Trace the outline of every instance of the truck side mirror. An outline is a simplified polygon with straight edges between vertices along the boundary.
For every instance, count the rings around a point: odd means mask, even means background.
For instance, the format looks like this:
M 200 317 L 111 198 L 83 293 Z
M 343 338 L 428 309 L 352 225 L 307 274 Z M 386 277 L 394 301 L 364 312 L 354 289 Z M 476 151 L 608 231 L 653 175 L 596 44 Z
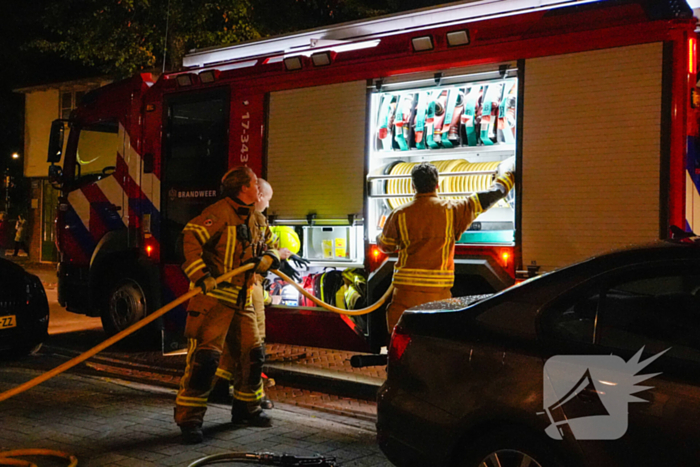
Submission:
M 60 184 L 62 180 L 62 168 L 59 166 L 55 165 L 51 165 L 50 167 L 49 165 L 49 170 L 48 174 L 50 183 L 56 185 L 56 184 Z
M 60 162 L 63 152 L 65 125 L 63 120 L 56 120 L 52 121 L 49 143 L 47 162 L 52 164 Z

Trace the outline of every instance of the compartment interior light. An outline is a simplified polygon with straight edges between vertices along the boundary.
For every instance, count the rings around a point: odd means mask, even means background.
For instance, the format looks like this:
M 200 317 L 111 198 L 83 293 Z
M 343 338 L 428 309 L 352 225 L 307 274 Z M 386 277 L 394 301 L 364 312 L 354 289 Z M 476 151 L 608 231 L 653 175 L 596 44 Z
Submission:
M 200 81 L 205 84 L 211 83 L 216 81 L 217 80 L 219 75 L 219 71 L 214 69 L 210 70 L 207 70 L 200 73 L 199 74 Z
M 457 31 L 453 31 L 446 34 L 447 41 L 449 46 L 452 47 L 466 45 L 470 43 L 469 35 L 467 30 L 461 30 Z
M 183 87 L 190 86 L 193 84 L 193 76 L 190 74 L 181 74 L 176 77 L 177 82 L 179 86 Z
M 413 50 L 415 52 L 428 51 L 434 49 L 433 41 L 431 36 L 422 36 L 420 37 L 416 37 L 411 39 Z
M 302 61 L 300 56 L 291 56 L 293 57 L 288 57 L 284 58 L 284 65 L 286 70 L 289 71 L 299 70 L 302 69 Z
M 331 64 L 331 51 L 324 51 L 326 52 L 321 52 L 311 55 L 311 59 L 314 66 L 318 67 L 327 66 Z

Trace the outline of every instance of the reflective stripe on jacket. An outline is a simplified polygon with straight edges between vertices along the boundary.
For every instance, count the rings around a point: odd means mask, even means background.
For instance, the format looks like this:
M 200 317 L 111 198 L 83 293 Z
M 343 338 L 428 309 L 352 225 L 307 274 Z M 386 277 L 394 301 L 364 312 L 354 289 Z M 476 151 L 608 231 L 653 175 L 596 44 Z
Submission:
M 181 268 L 193 284 L 208 275 L 216 277 L 239 267 L 245 262 L 253 257 L 252 238 L 248 222 L 253 207 L 225 198 L 204 209 L 202 213 L 187 223 L 182 233 L 183 252 L 185 261 Z M 245 292 L 252 284 L 252 274 L 235 276 L 227 282 L 220 284 L 206 295 L 228 302 L 232 305 L 244 305 L 246 296 L 239 298 L 240 291 Z
M 450 200 L 438 198 L 436 192 L 416 194 L 414 200 L 392 212 L 386 222 L 382 232 L 377 238 L 377 244 L 386 253 L 398 252 L 398 258 L 394 271 L 393 283 L 397 285 L 419 287 L 451 287 L 454 282 L 454 252 L 455 242 L 482 211 L 477 195 L 471 195 L 465 200 Z
M 394 269 L 393 284 L 406 287 L 451 287 L 454 283 L 454 255 L 455 243 L 479 215 L 484 211 L 478 193 L 474 193 L 463 200 L 451 200 L 439 198 L 436 192 L 416 194 L 411 202 L 394 210 L 389 216 L 381 233 L 377 238 L 378 247 L 386 253 L 398 252 L 398 259 Z M 514 185 L 514 174 L 510 172 L 496 178 L 492 187 L 496 187 L 500 198 L 504 197 Z
M 251 229 L 253 232 L 254 252 L 255 256 L 259 256 L 267 252 L 272 252 L 279 260 L 279 238 L 274 234 L 270 228 L 266 217 L 260 211 L 255 211 L 251 217 Z

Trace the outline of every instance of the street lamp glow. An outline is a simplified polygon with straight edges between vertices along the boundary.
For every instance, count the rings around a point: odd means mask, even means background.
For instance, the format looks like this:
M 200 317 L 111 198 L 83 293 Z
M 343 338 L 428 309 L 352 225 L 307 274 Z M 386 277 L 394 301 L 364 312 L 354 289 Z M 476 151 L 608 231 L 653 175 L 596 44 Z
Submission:
M 19 159 L 20 156 L 19 153 L 15 152 L 12 154 L 12 158 L 15 159 Z

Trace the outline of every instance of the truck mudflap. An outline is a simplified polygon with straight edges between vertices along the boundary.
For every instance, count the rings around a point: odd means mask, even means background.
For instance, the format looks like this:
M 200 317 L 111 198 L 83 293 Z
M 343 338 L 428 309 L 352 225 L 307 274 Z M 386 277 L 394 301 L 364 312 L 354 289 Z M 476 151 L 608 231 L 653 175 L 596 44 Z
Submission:
M 88 290 L 89 280 L 89 274 L 88 267 L 77 266 L 66 263 L 60 263 L 57 270 L 58 280 L 58 303 L 69 311 L 90 316 L 98 316 L 98 310 L 90 308 L 89 298 L 89 294 L 84 292 Z

